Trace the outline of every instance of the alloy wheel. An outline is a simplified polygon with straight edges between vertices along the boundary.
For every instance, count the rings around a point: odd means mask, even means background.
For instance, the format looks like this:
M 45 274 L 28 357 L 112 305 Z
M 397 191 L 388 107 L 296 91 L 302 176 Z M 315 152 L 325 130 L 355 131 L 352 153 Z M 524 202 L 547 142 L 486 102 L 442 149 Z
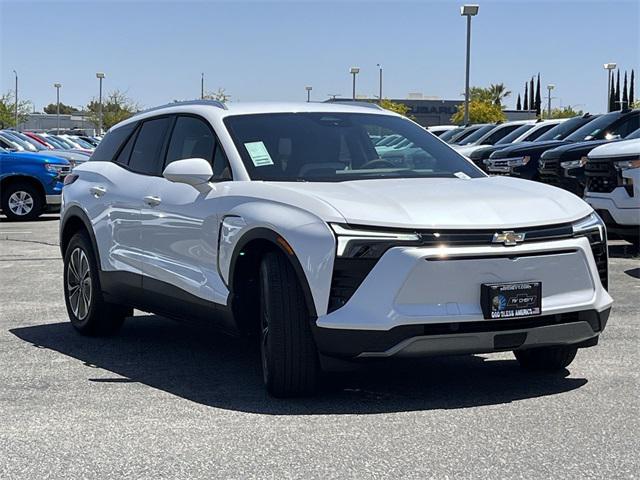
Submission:
M 82 321 L 87 317 L 90 308 L 92 296 L 92 286 L 89 263 L 85 253 L 81 248 L 75 248 L 71 254 L 67 268 L 67 292 L 69 303 L 73 313 L 78 320 Z
M 8 202 L 8 206 L 11 212 L 15 215 L 19 216 L 23 216 L 29 214 L 33 208 L 34 204 L 34 200 L 30 193 L 25 191 L 19 190 L 10 195 Z

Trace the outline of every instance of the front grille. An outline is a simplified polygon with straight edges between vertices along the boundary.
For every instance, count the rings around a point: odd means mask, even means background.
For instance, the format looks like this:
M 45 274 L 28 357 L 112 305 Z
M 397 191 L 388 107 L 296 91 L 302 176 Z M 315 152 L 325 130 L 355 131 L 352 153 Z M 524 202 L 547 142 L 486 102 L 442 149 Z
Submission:
M 563 172 L 561 171 L 560 162 L 558 159 L 550 160 L 540 160 L 540 165 L 538 170 L 540 181 L 547 184 L 559 187 L 563 187 L 562 176 Z
M 608 161 L 589 160 L 585 166 L 586 184 L 587 191 L 597 193 L 610 193 L 621 184 L 621 179 L 612 162 Z

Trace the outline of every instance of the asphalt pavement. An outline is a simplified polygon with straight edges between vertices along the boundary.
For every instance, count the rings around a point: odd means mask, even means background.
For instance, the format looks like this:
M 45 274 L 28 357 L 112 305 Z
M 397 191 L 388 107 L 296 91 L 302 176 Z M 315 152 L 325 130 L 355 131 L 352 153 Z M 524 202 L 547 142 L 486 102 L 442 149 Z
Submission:
M 611 293 L 617 302 L 598 347 L 582 350 L 567 371 L 557 375 L 523 373 L 511 354 L 447 357 L 372 366 L 364 372 L 333 377 L 314 399 L 277 400 L 268 397 L 261 385 L 259 355 L 254 344 L 138 312 L 115 338 L 83 338 L 75 333 L 68 322 L 62 294 L 62 263 L 58 246 L 58 217 L 49 215 L 30 223 L 13 223 L 0 216 L 0 479 L 241 478 L 452 478 L 600 479 L 637 478 L 640 471 L 640 262 L 621 241 L 611 246 Z

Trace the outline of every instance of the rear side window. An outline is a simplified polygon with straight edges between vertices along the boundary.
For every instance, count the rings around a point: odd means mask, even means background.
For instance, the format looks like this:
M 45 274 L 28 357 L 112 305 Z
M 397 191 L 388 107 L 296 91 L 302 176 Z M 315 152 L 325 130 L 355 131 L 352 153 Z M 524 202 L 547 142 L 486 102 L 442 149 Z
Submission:
M 150 120 L 144 121 L 139 131 L 132 149 L 129 161 L 129 168 L 138 173 L 149 175 L 156 175 L 160 173 L 162 162 L 161 157 L 167 131 L 172 121 L 172 117 L 163 117 Z
M 192 158 L 202 158 L 212 163 L 214 152 L 215 139 L 212 131 L 208 124 L 199 118 L 187 116 L 180 116 L 176 121 L 168 148 L 165 165 L 177 160 Z
M 129 136 L 135 129 L 137 124 L 136 121 L 111 130 L 107 133 L 93 153 L 90 159 L 92 161 L 111 161 L 122 145 L 126 141 Z

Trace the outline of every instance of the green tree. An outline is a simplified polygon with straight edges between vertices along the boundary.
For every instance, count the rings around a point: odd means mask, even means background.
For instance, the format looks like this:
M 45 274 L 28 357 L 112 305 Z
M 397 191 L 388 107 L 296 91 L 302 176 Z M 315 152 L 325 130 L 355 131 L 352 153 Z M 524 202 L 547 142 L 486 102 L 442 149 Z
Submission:
M 130 117 L 140 109 L 137 103 L 132 100 L 123 92 L 116 90 L 107 94 L 103 101 L 103 129 L 106 131 L 114 125 Z M 87 117 L 94 125 L 99 125 L 99 102 L 94 98 L 89 103 L 86 108 L 88 113 Z
M 568 118 L 581 115 L 584 113 L 582 110 L 574 110 L 570 105 L 565 107 L 557 108 L 553 108 L 551 111 L 551 117 L 548 116 L 548 112 L 546 110 L 542 112 L 542 118 L 547 118 L 555 119 L 564 118 Z
M 72 106 L 60 103 L 60 114 L 70 114 L 78 112 L 78 109 Z M 57 104 L 51 103 L 45 107 L 44 107 L 43 111 L 48 114 L 57 114 Z
M 495 97 L 494 94 L 490 88 L 476 87 L 470 87 L 470 101 L 473 101 L 490 103 L 494 102 Z
M 505 121 L 506 117 L 501 108 L 501 107 L 491 102 L 472 100 L 469 104 L 469 121 L 472 123 L 490 123 L 500 121 Z M 456 107 L 457 109 L 456 113 L 451 118 L 452 123 L 461 124 L 464 120 L 464 104 L 461 104 Z
M 13 91 L 9 91 L 5 94 L 0 94 L 0 129 L 12 127 L 17 127 L 15 120 L 15 95 Z M 20 101 L 19 99 L 18 104 L 18 125 L 26 121 L 30 112 L 32 111 L 32 105 L 30 101 L 26 100 Z
M 497 84 L 491 84 L 488 89 L 491 95 L 493 103 L 501 107 L 503 99 L 511 95 L 511 91 L 507 90 L 507 89 L 503 83 Z
M 401 103 L 393 102 L 387 99 L 383 99 L 380 103 L 380 106 L 385 109 L 399 114 L 405 116 L 409 117 L 408 112 L 410 111 L 410 107 L 406 105 Z

